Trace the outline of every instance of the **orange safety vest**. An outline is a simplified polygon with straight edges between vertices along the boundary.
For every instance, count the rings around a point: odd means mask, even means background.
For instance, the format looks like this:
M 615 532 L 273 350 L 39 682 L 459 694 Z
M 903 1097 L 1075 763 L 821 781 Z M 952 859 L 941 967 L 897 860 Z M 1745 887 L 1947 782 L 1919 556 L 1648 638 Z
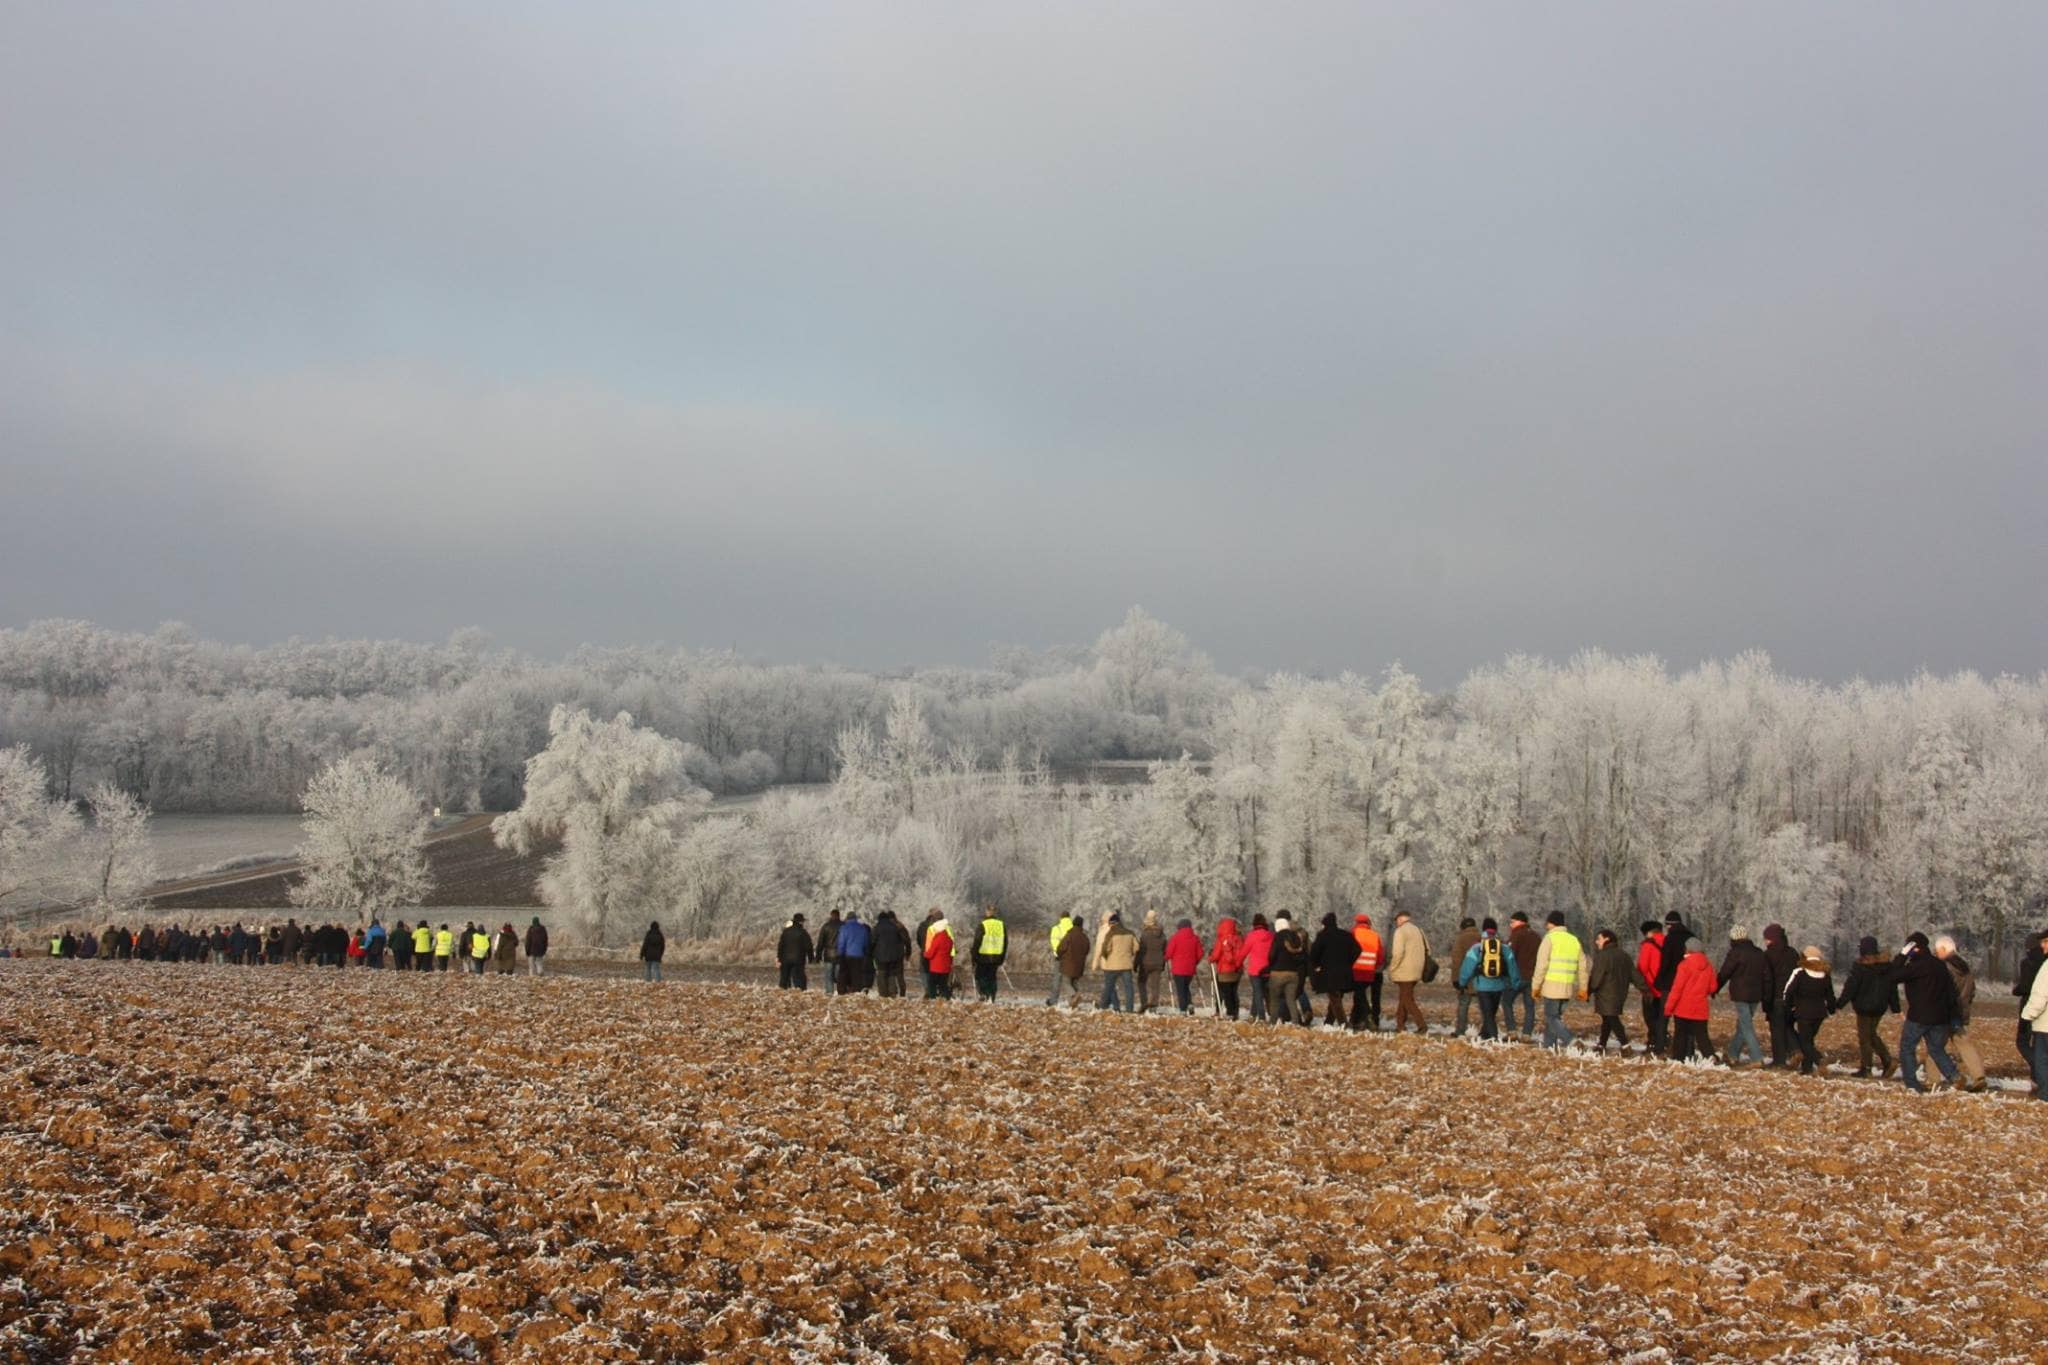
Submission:
M 1360 948 L 1360 953 L 1353 966 L 1354 979 L 1367 982 L 1373 980 L 1378 970 L 1381 951 L 1381 940 L 1375 931 L 1369 927 L 1354 926 L 1354 937 Z

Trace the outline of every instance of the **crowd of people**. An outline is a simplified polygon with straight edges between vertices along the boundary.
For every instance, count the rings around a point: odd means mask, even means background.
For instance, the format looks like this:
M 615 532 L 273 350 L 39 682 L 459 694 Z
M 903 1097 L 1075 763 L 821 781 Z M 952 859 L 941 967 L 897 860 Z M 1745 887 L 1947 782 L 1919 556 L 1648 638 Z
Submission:
M 1913 933 L 1895 954 L 1866 936 L 1840 985 L 1820 947 L 1792 948 L 1781 925 L 1766 925 L 1759 946 L 1744 926 L 1733 928 L 1718 966 L 1677 913 L 1642 924 L 1632 953 L 1611 929 L 1600 929 L 1588 948 L 1553 911 L 1540 932 L 1518 911 L 1503 931 L 1494 919 L 1464 920 L 1446 958 L 1458 1001 L 1453 1036 L 1537 1041 L 1553 1049 L 1582 1046 L 1564 1020 L 1572 1001 L 1590 1003 L 1601 1024 L 1594 1049 L 1630 1047 L 1625 1011 L 1631 990 L 1638 996 L 1644 1052 L 1682 1062 L 1820 1071 L 1819 1032 L 1830 1016 L 1847 1011 L 1855 1020 L 1860 1077 L 1900 1078 L 1912 1090 L 1925 1091 L 1918 1060 L 1922 1048 L 1945 1084 L 1973 1092 L 1987 1088 L 1986 1063 L 1970 1028 L 1978 980 L 1950 937 Z M 1401 911 L 1384 939 L 1364 912 L 1346 926 L 1327 913 L 1313 935 L 1287 917 L 1221 918 L 1207 940 L 1184 918 L 1169 932 L 1150 910 L 1135 931 L 1113 912 L 1091 933 L 1080 915 L 1061 915 L 1047 937 L 1048 1005 L 1075 1009 L 1089 994 L 1100 1011 L 1148 1013 L 1165 1006 L 1189 1014 L 1204 983 L 1211 1010 L 1230 1019 L 1380 1032 L 1385 985 L 1395 988 L 1394 1032 L 1429 1029 L 1417 991 L 1444 972 L 1419 923 Z M 371 921 L 353 930 L 334 924 L 160 926 L 52 933 L 50 957 L 377 969 L 512 974 L 523 952 L 530 975 L 543 974 L 549 932 L 536 915 L 523 938 L 512 927 Z M 968 964 L 978 1000 L 994 1003 L 1007 980 L 1012 936 L 993 905 L 966 934 L 935 908 L 913 928 L 885 910 L 872 923 L 833 911 L 814 934 L 800 913 L 787 922 L 776 944 L 780 987 L 807 990 L 809 967 L 822 966 L 825 993 L 903 997 L 915 970 L 926 999 L 951 1000 L 956 964 Z M 2012 991 L 2022 1001 L 2015 1043 L 2042 1099 L 2048 1095 L 2048 930 L 2030 940 Z M 668 943 L 658 920 L 650 924 L 639 953 L 645 979 L 659 982 Z M 1723 1049 L 1710 1036 L 1712 1002 L 1726 995 L 1734 1027 Z M 1896 1056 L 1881 1028 L 1891 1014 L 1902 1015 Z
M 536 915 L 522 940 L 509 922 L 494 933 L 485 925 L 469 920 L 459 932 L 445 922 L 435 927 L 423 920 L 413 925 L 401 919 L 388 929 L 378 917 L 352 930 L 334 922 L 300 925 L 295 917 L 265 930 L 236 923 L 206 927 L 144 925 L 135 931 L 115 924 L 99 932 L 66 928 L 50 935 L 47 946 L 48 957 L 63 959 L 106 959 L 247 966 L 296 966 L 380 969 L 426 972 L 513 973 L 523 948 L 530 975 L 541 975 L 548 950 L 549 932 Z M 0 956 L 22 955 L 12 947 L 0 949 Z
M 1905 1087 L 1926 1091 L 1917 1060 L 1922 1048 L 1945 1084 L 1972 1092 L 1987 1088 L 1986 1064 L 1970 1029 L 1978 979 L 1951 937 L 1912 933 L 1897 953 L 1887 954 L 1867 935 L 1840 986 L 1822 948 L 1792 948 L 1782 925 L 1766 925 L 1760 947 L 1744 925 L 1732 929 L 1719 966 L 1677 913 L 1642 923 L 1632 952 L 1612 929 L 1600 929 L 1588 948 L 1553 911 L 1540 932 L 1518 911 L 1503 932 L 1495 919 L 1464 919 L 1448 956 L 1458 1000 L 1453 1036 L 1537 1041 L 1553 1049 L 1582 1046 L 1564 1020 L 1572 1001 L 1590 1003 L 1601 1024 L 1594 1050 L 1631 1046 L 1625 1010 L 1632 990 L 1639 999 L 1644 1052 L 1679 1062 L 1820 1072 L 1819 1030 L 1831 1016 L 1847 1011 L 1856 1021 L 1860 1077 L 1899 1075 Z M 1382 1031 L 1384 986 L 1395 988 L 1394 1031 L 1428 1031 L 1417 990 L 1444 971 L 1419 924 L 1401 911 L 1384 939 L 1364 912 L 1347 927 L 1327 913 L 1313 935 L 1286 917 L 1221 918 L 1207 941 L 1185 918 L 1169 934 L 1154 911 L 1134 930 L 1109 913 L 1092 938 L 1081 916 L 1063 914 L 1050 931 L 1047 946 L 1053 981 L 1045 1004 L 1073 1008 L 1092 992 L 1098 1010 L 1150 1013 L 1172 993 L 1172 1009 L 1190 1014 L 1205 974 L 1214 1013 L 1249 1020 Z M 1011 938 L 1000 914 L 990 906 L 963 949 L 960 932 L 935 908 L 913 932 L 888 910 L 869 925 L 856 914 L 830 914 L 814 935 L 800 913 L 785 924 L 777 948 L 780 987 L 806 990 L 810 966 L 823 966 L 825 993 L 904 995 L 906 968 L 922 972 L 926 999 L 950 999 L 955 959 L 964 956 L 972 966 L 978 999 L 994 1002 L 1006 973 Z M 2012 992 L 2022 1000 L 2016 1043 L 2040 1097 L 2048 1100 L 2048 929 L 2031 939 Z M 1734 1029 L 1724 1050 L 1710 1036 L 1712 1003 L 1723 995 L 1733 1007 Z M 1897 1056 L 1887 1048 L 1880 1028 L 1890 1014 L 1902 1014 Z M 1770 1037 L 1767 1061 L 1758 1018 Z

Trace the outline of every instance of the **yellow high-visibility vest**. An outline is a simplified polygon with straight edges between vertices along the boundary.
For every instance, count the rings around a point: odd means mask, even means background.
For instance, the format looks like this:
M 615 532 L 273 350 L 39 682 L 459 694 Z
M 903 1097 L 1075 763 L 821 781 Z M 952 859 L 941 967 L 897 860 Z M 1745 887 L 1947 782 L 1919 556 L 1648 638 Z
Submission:
M 61 956 L 61 936 L 53 936 L 50 942 L 50 955 L 53 957 Z
M 416 955 L 428 955 L 432 949 L 432 931 L 423 925 L 416 928 L 412 934 L 412 942 L 413 950 Z
M 999 956 L 1004 953 L 1006 932 L 1004 923 L 999 919 L 991 917 L 984 920 L 981 925 L 982 937 L 978 951 L 981 956 Z
M 1549 932 L 1549 954 L 1545 979 L 1546 984 L 1560 984 L 1570 987 L 1575 986 L 1583 950 L 1579 941 L 1565 929 L 1557 928 Z
M 490 940 L 487 933 L 479 931 L 472 936 L 470 952 L 473 958 L 482 959 L 488 956 L 490 948 Z
M 1061 944 L 1074 925 L 1070 917 L 1064 917 L 1053 926 L 1050 932 L 1050 942 L 1053 953 L 1057 954 Z
M 444 928 L 435 935 L 435 957 L 447 957 L 452 956 L 454 945 L 454 935 L 452 931 Z

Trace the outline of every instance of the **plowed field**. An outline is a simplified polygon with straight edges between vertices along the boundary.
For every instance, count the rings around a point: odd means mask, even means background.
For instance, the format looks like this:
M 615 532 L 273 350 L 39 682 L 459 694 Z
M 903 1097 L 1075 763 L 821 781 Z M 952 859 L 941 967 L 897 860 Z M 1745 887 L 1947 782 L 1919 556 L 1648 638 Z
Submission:
M 1410 1038 L 1358 1037 L 1192 1019 L 1065 1015 L 1038 1008 L 788 996 L 760 987 L 580 979 L 472 978 L 33 961 L 0 963 L 0 1359 L 303 1359 L 1146 1360 L 1184 1356 L 1231 1360 L 2040 1360 L 2048 1337 L 2047 1198 L 2039 1177 L 2048 1106 L 2018 1095 L 1909 1097 L 1893 1087 Z

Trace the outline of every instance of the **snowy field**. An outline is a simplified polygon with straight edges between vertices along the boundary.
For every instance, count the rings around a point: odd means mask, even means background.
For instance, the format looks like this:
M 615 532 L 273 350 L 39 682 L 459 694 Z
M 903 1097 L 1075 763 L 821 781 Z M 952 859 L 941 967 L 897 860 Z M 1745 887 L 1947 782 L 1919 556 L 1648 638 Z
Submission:
M 1887 1087 L 1425 1040 L 863 998 L 835 1001 L 734 985 L 221 969 L 27 961 L 0 968 L 0 1358 L 272 1355 L 280 1358 L 1152 1361 L 2039 1360 L 2048 1316 L 2032 1167 L 2046 1107 L 2018 1096 L 1909 1096 Z

